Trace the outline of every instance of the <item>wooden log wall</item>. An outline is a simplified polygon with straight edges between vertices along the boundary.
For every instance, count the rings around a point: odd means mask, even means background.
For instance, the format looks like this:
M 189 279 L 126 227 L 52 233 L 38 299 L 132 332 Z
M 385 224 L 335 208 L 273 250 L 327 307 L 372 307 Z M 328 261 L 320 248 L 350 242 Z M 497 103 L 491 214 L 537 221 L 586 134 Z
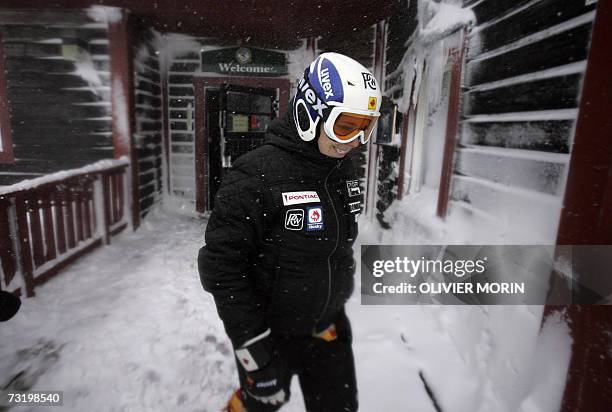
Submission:
M 464 6 L 472 9 L 478 22 L 469 35 L 462 99 L 462 118 L 459 129 L 459 145 L 456 152 L 452 182 L 451 204 L 473 213 L 483 212 L 488 215 L 520 226 L 522 217 L 521 210 L 531 210 L 534 215 L 549 216 L 547 235 L 554 241 L 572 140 L 588 51 L 595 6 L 587 2 L 556 0 L 466 0 Z M 516 213 L 501 215 L 509 202 L 514 203 Z
M 140 216 L 144 217 L 155 203 L 161 200 L 162 186 L 162 97 L 161 72 L 159 52 L 160 42 L 160 35 L 150 29 L 143 28 L 137 31 L 134 41 L 135 99 L 135 117 L 136 121 L 135 134 L 135 142 L 138 160 L 138 177 L 140 212 Z
M 109 58 L 106 24 L 92 23 L 84 13 L 74 12 L 67 13 L 65 24 L 56 12 L 52 20 L 45 20 L 39 12 L 21 12 L 15 14 L 14 21 L 4 15 L 0 22 L 3 44 L 15 161 L 15 165 L 0 165 L 0 185 L 9 185 L 19 181 L 66 169 L 77 168 L 104 158 L 113 158 L 111 114 Z

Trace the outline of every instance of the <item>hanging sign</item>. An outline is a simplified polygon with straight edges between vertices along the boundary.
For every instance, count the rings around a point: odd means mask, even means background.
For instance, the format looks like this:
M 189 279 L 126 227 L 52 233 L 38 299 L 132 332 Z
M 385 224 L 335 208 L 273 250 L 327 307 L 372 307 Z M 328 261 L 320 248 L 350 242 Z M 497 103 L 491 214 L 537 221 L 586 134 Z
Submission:
M 280 76 L 288 73 L 285 53 L 262 49 L 242 47 L 235 47 L 201 52 L 202 66 L 202 72 L 212 72 L 226 75 L 249 76 Z

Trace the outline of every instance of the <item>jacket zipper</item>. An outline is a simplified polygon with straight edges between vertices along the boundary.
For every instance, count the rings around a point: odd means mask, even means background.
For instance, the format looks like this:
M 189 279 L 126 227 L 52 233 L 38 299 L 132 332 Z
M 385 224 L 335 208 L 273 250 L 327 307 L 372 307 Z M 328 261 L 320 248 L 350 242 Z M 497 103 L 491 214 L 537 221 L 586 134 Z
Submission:
M 331 279 L 332 275 L 331 270 L 331 258 L 337 249 L 338 246 L 340 233 L 339 228 L 339 221 L 336 209 L 334 204 L 333 199 L 328 189 L 327 182 L 328 184 L 328 179 L 334 171 L 334 170 L 339 169 L 342 163 L 342 159 L 331 170 L 327 175 L 324 181 L 324 187 L 327 195 L 330 201 L 332 208 L 336 221 L 336 239 L 335 244 L 333 249 L 327 258 L 328 272 L 328 291 L 326 301 L 322 311 L 316 321 L 317 323 L 323 316 L 328 307 L 331 296 Z M 314 332 L 316 333 L 316 323 Z

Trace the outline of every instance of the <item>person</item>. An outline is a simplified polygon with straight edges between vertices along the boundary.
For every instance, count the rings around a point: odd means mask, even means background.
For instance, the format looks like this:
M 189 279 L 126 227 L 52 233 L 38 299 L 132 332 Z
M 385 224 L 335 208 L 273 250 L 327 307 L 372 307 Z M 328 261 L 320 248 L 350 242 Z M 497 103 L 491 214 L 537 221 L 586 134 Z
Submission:
M 357 235 L 357 217 L 361 209 L 361 193 L 356 170 L 348 156 L 351 151 L 368 141 L 380 113 L 381 91 L 372 73 L 355 60 L 337 53 L 323 53 L 307 67 L 285 116 L 270 125 L 263 145 L 238 158 L 221 183 L 205 232 L 205 244 L 199 251 L 198 265 L 203 288 L 214 296 L 218 313 L 235 350 L 242 402 L 249 412 L 278 410 L 289 398 L 291 377 L 297 374 L 307 410 L 317 412 L 354 411 L 358 408 L 351 328 L 343 307 L 352 293 L 355 267 L 352 246 Z

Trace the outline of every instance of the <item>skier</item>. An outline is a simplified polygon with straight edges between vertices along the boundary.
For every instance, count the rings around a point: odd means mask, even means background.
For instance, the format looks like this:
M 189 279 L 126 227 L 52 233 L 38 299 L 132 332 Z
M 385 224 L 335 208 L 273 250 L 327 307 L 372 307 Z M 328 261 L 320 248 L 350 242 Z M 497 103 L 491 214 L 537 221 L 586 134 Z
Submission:
M 350 324 L 343 307 L 352 292 L 355 267 L 352 245 L 357 234 L 357 217 L 360 211 L 361 195 L 358 178 L 348 155 L 351 150 L 367 142 L 380 114 L 381 91 L 373 75 L 355 60 L 337 53 L 323 53 L 306 68 L 286 116 L 272 123 L 267 131 L 265 144 L 239 158 L 220 186 L 206 230 L 206 245 L 200 249 L 198 263 L 202 284 L 214 297 L 219 315 L 234 347 L 241 387 L 228 406 L 228 410 L 239 410 L 241 403 L 250 412 L 278 410 L 289 399 L 290 378 L 297 373 L 308 412 L 356 411 L 358 406 Z

